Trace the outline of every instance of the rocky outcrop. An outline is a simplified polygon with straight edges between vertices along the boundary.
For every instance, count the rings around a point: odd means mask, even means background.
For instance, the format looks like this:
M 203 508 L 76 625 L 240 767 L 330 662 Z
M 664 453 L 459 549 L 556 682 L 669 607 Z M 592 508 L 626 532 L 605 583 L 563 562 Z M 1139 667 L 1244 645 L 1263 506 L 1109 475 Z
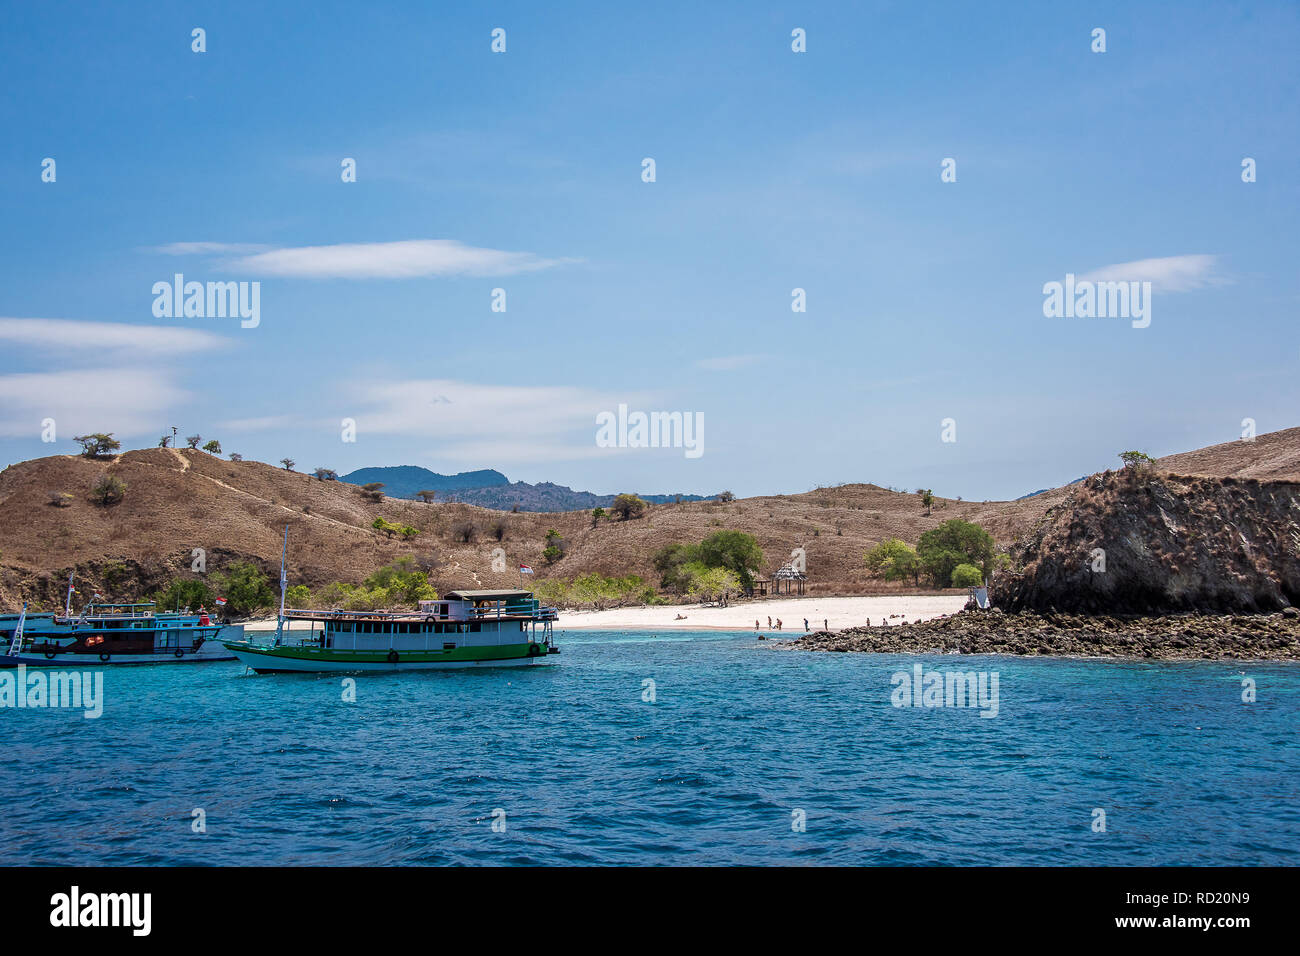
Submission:
M 1300 660 L 1300 613 L 1292 608 L 1272 615 L 1192 615 L 1136 618 L 1033 613 L 1005 614 L 998 611 L 969 611 L 916 624 L 853 628 L 840 632 L 820 632 L 771 646 L 802 650 L 884 653 L 1053 655 L 1060 656 L 1203 660 Z
M 994 605 L 1005 611 L 1054 611 L 1092 614 L 1267 613 L 1300 604 L 1300 483 L 1231 478 L 1185 477 L 1127 469 L 1093 476 L 1081 483 L 1064 502 L 1050 510 L 1013 553 L 1013 569 L 996 575 L 989 592 Z

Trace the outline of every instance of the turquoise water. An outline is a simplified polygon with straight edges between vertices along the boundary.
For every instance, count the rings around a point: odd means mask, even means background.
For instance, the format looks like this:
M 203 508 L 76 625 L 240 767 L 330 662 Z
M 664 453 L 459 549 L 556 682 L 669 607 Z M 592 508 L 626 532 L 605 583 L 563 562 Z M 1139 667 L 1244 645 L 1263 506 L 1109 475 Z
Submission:
M 1300 750 L 1296 743 L 1300 666 L 804 653 L 763 648 L 751 634 L 629 634 L 557 631 L 563 654 L 557 667 L 357 676 L 355 704 L 343 702 L 340 676 L 246 676 L 238 663 L 105 669 L 105 715 L 88 721 L 75 711 L 0 709 L 6 742 L 0 768 L 6 807 L 0 819 L 0 864 L 1223 864 L 1294 863 L 1300 843 Z M 914 665 L 999 673 L 999 715 L 991 720 L 968 708 L 893 708 L 891 675 Z M 1258 702 L 1242 703 L 1242 671 L 1257 682 Z M 1092 832 L 1094 807 L 1106 811 L 1106 833 Z M 192 833 L 193 809 L 204 810 L 206 833 Z M 642 702 L 645 679 L 654 680 L 655 703 Z M 505 831 L 493 831 L 495 809 L 505 810 Z M 791 829 L 796 809 L 805 813 L 806 831 Z

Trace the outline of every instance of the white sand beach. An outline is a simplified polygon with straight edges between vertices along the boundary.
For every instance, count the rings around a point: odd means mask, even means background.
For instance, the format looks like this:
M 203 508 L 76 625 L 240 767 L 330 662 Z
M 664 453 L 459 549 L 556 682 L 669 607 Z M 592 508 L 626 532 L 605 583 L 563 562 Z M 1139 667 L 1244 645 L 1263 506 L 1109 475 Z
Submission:
M 603 611 L 561 611 L 555 629 L 648 630 L 753 630 L 757 618 L 760 633 L 774 633 L 778 617 L 783 623 L 782 633 L 803 633 L 803 622 L 806 617 L 811 631 L 820 630 L 826 620 L 831 630 L 838 630 L 867 623 L 868 619 L 874 624 L 926 620 L 961 610 L 967 599 L 965 595 L 888 595 L 876 596 L 780 598 L 734 604 L 724 608 L 695 605 L 673 605 L 626 607 Z M 274 631 L 276 624 L 275 618 L 244 621 L 246 631 Z M 767 626 L 770 616 L 773 626 Z
M 779 617 L 783 623 L 782 633 L 803 633 L 805 617 L 811 630 L 821 630 L 825 621 L 833 631 L 872 622 L 895 624 L 933 618 L 960 611 L 968 598 L 963 595 L 907 595 L 783 598 L 734 604 L 725 608 L 683 605 L 627 607 L 603 611 L 561 611 L 555 629 L 652 630 L 754 630 L 756 618 L 759 623 L 758 633 L 775 633 L 774 625 Z

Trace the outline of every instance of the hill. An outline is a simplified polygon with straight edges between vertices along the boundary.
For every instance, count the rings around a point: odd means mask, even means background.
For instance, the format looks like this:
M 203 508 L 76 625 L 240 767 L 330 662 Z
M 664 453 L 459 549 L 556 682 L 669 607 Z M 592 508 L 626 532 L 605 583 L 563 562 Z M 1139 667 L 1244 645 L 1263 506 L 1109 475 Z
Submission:
M 440 474 L 419 466 L 405 465 L 360 468 L 338 479 L 358 486 L 373 482 L 379 482 L 385 485 L 385 493 L 394 497 L 414 499 L 418 492 L 428 490 L 443 492 L 485 488 L 509 484 L 509 480 L 500 472 L 490 469 L 446 475 Z
M 497 470 L 485 470 L 443 475 L 422 467 L 408 466 L 361 468 L 338 479 L 358 486 L 378 481 L 385 485 L 384 493 L 392 497 L 414 499 L 419 491 L 437 491 L 439 500 L 460 502 L 496 510 L 535 512 L 589 511 L 597 507 L 610 508 L 616 496 L 595 494 L 548 482 L 536 484 L 512 482 Z M 705 496 L 640 494 L 643 499 L 652 503 L 708 500 Z
M 1189 476 L 1251 478 L 1262 480 L 1300 480 L 1300 426 L 1257 436 L 1253 441 L 1237 440 L 1192 451 L 1166 456 L 1157 460 L 1158 470 Z
M 327 481 L 253 461 L 229 462 L 198 450 L 150 448 L 98 461 L 66 454 L 23 462 L 0 471 L 0 605 L 14 610 L 26 596 L 47 608 L 60 606 L 68 572 L 75 567 L 83 593 L 94 587 L 113 600 L 149 594 L 175 577 L 190 577 L 196 549 L 202 549 L 209 575 L 245 559 L 277 579 L 284 526 L 289 525 L 291 582 L 316 587 L 336 580 L 357 583 L 379 567 L 405 554 L 417 558 L 437 589 L 517 584 L 519 563 L 533 566 L 540 577 L 637 574 L 657 584 L 652 558 L 667 543 L 696 542 L 719 529 L 734 528 L 754 535 L 763 549 L 768 573 L 787 561 L 795 547 L 806 550 L 810 593 L 863 593 L 883 587 L 865 572 L 863 553 L 887 536 L 915 542 L 921 533 L 954 516 L 981 523 L 1003 548 L 1040 529 L 1047 513 L 1078 489 L 1055 489 L 1022 501 L 981 503 L 939 498 L 928 515 L 917 496 L 866 484 L 851 484 L 791 495 L 655 504 L 638 520 L 592 522 L 589 511 L 508 513 L 459 502 L 426 503 L 394 498 L 372 501 L 352 483 Z M 1200 468 L 1232 473 L 1260 467 L 1300 481 L 1300 447 L 1289 439 L 1294 430 L 1191 454 Z M 106 472 L 127 482 L 125 498 L 107 507 L 92 502 L 88 490 Z M 549 566 L 541 555 L 551 528 L 565 541 L 565 555 Z M 408 541 L 371 527 L 376 518 L 412 527 L 420 533 Z M 503 551 L 505 571 L 491 570 Z M 66 507 L 50 503 L 64 492 Z
M 1118 614 L 1251 613 L 1280 610 L 1300 603 L 1300 483 L 1231 477 L 1185 476 L 1131 468 L 1093 476 L 1074 490 L 1021 545 L 1013 557 L 1017 567 L 994 578 L 990 594 L 996 606 L 1007 611 L 1073 612 Z
M 0 604 L 13 608 L 26 596 L 46 607 L 60 606 L 68 572 L 75 568 L 82 592 L 95 588 L 113 600 L 150 594 L 175 577 L 190 577 L 195 548 L 203 550 L 209 575 L 244 559 L 255 563 L 276 580 L 284 526 L 289 525 L 291 581 L 317 587 L 333 581 L 359 582 L 378 567 L 406 554 L 418 559 L 437 589 L 517 584 L 519 563 L 534 566 L 539 577 L 636 574 L 657 583 L 651 558 L 664 544 L 698 541 L 719 528 L 735 528 L 755 535 L 765 551 L 768 573 L 787 561 L 795 547 L 805 548 L 813 593 L 853 593 L 877 587 L 863 569 L 863 552 L 886 536 L 912 539 L 949 517 L 960 516 L 984 523 L 1000 542 L 1011 543 L 1057 498 L 1049 493 L 1026 503 L 974 503 L 939 499 L 928 516 L 918 497 L 869 485 L 848 485 L 792 495 L 651 505 L 644 518 L 593 524 L 589 512 L 508 513 L 456 502 L 372 501 L 357 487 L 251 461 L 229 462 L 195 449 L 132 450 L 105 461 L 58 455 L 16 464 L 0 472 Z M 105 473 L 121 478 L 128 487 L 122 501 L 105 507 L 91 501 L 88 489 Z M 541 555 L 551 528 L 564 539 L 566 555 L 548 566 Z M 420 531 L 410 542 L 372 528 L 376 517 Z M 497 547 L 504 552 L 506 571 L 492 571 Z M 63 492 L 71 495 L 64 507 L 49 502 Z

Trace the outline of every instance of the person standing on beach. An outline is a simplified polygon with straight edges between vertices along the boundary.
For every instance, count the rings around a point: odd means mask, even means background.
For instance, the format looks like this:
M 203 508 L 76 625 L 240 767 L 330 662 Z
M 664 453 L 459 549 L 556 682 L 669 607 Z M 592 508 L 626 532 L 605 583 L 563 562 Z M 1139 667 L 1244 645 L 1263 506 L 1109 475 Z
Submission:
M 756 618 L 755 627 L 756 633 L 760 628 L 760 623 Z
M 771 629 L 773 625 L 772 624 L 772 619 L 769 615 L 768 620 L 768 625 L 769 629 Z
M 824 619 L 824 629 L 828 631 L 829 631 L 828 619 Z
M 804 628 L 806 633 L 808 632 L 809 628 L 809 624 L 808 619 L 804 618 Z

